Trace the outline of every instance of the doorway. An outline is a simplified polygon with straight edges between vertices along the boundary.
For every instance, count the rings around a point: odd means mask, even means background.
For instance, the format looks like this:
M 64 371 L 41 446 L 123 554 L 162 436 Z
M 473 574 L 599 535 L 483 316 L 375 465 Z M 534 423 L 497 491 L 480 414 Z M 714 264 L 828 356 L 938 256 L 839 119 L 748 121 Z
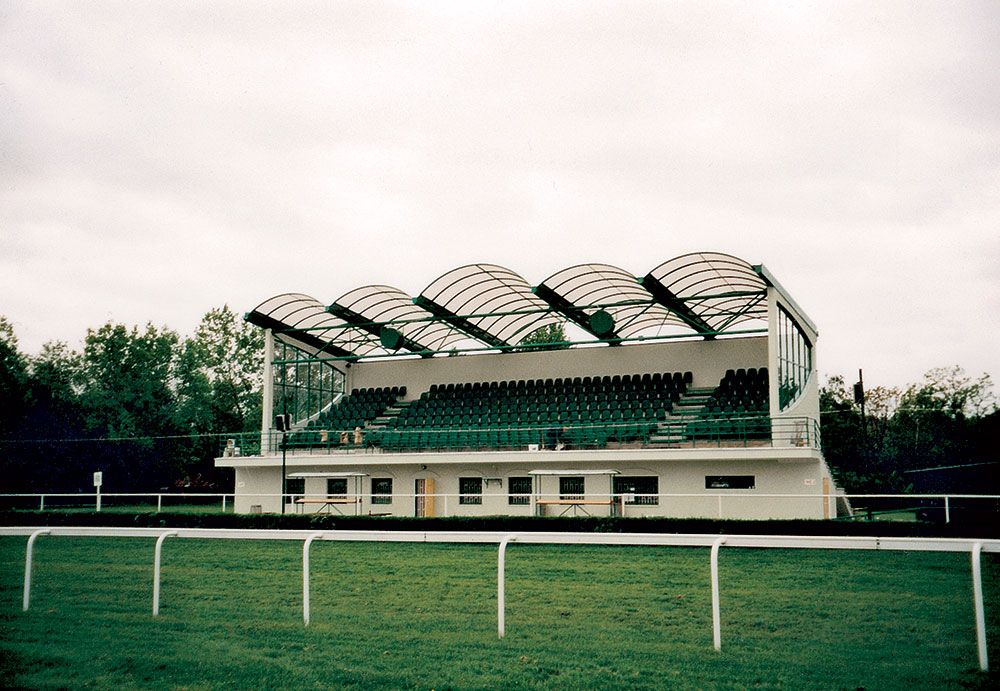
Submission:
M 414 490 L 415 508 L 414 517 L 433 517 L 435 512 L 435 499 L 434 495 L 435 491 L 435 480 L 430 478 L 420 478 L 415 479 Z

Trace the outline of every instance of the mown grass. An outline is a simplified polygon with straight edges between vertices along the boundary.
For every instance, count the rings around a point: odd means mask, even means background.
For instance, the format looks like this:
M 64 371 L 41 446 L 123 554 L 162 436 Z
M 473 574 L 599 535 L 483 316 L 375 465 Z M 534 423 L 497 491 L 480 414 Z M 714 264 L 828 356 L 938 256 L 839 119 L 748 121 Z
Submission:
M 968 555 L 724 549 L 721 556 L 723 651 L 712 650 L 707 549 L 511 546 L 507 561 L 507 638 L 496 637 L 496 546 L 364 543 L 314 543 L 312 553 L 312 624 L 306 629 L 301 620 L 301 544 L 289 542 L 167 540 L 164 546 L 161 617 L 151 617 L 152 539 L 41 538 L 37 544 L 31 612 L 20 612 L 25 538 L 0 538 L 0 685 L 39 688 L 312 688 L 930 688 L 995 685 L 998 677 L 977 673 Z M 990 554 L 984 560 L 991 655 L 996 663 L 1000 617 L 1000 562 Z

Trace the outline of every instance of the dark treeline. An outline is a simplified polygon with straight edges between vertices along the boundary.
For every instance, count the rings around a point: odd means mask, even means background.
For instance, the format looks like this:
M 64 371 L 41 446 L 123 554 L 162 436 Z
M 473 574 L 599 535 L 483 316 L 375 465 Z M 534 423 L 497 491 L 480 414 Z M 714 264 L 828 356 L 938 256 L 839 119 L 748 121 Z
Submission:
M 61 342 L 47 343 L 36 356 L 22 354 L 11 324 L 0 316 L 0 492 L 92 491 L 92 472 L 105 471 L 105 492 L 151 491 L 168 488 L 232 491 L 231 473 L 213 467 L 228 435 L 260 431 L 262 333 L 225 307 L 207 312 L 193 335 L 184 339 L 170 329 L 147 325 L 142 328 L 110 323 L 88 331 L 79 352 Z M 930 370 L 921 381 L 901 389 L 876 387 L 867 391 L 865 424 L 850 387 L 841 376 L 832 377 L 820 391 L 823 450 L 840 486 L 852 493 L 957 490 L 953 487 L 935 487 L 932 481 L 940 475 L 911 472 L 941 466 L 958 466 L 999 461 L 995 443 L 1000 436 L 1000 420 L 988 375 L 973 380 L 958 368 Z M 978 492 L 998 492 L 994 465 L 967 477 L 988 478 Z M 540 342 L 559 341 L 561 333 L 539 334 Z
M 191 337 L 181 338 L 176 332 L 149 324 L 142 328 L 109 323 L 87 332 L 80 352 L 61 342 L 47 343 L 35 357 L 22 354 L 10 323 L 0 316 L 0 471 L 0 492 L 61 491 L 92 491 L 92 472 L 105 471 L 105 492 L 147 491 L 160 488 L 231 489 L 231 475 L 213 468 L 226 434 L 260 429 L 262 334 L 226 307 L 207 312 Z
M 840 485 L 850 493 L 874 493 L 960 491 L 995 494 L 1000 488 L 997 476 L 999 456 L 997 442 L 1000 437 L 1000 414 L 996 407 L 989 375 L 971 379 L 960 367 L 934 369 L 926 373 L 922 381 L 903 388 L 876 387 L 866 392 L 864 420 L 860 406 L 854 400 L 853 389 L 839 376 L 832 377 L 820 391 L 822 444 L 825 456 Z M 966 466 L 949 470 L 926 471 L 949 466 Z

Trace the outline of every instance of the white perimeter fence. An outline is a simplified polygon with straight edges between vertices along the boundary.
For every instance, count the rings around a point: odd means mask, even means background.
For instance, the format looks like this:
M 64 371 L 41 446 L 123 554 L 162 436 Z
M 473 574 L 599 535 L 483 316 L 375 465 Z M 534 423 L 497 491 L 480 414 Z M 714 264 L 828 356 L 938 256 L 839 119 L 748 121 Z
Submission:
M 740 512 L 729 514 L 726 508 L 750 500 L 768 499 L 780 508 L 782 501 L 848 501 L 852 507 L 854 519 L 919 511 L 942 517 L 945 523 L 951 523 L 952 507 L 961 504 L 966 508 L 988 502 L 1000 503 L 1000 495 L 972 494 L 838 494 L 764 493 L 749 491 L 725 490 L 695 493 L 613 494 L 607 492 L 573 495 L 582 501 L 575 504 L 557 492 L 511 495 L 523 501 L 508 503 L 512 507 L 533 505 L 538 500 L 564 500 L 554 502 L 566 505 L 561 511 L 587 515 L 595 509 L 584 500 L 607 500 L 599 503 L 615 504 L 619 516 L 640 515 L 655 515 L 657 506 L 669 507 L 671 499 L 695 500 L 701 508 L 694 517 L 741 518 Z M 313 493 L 285 493 L 287 512 L 327 512 L 348 515 L 385 512 L 398 516 L 415 516 L 414 503 L 418 500 L 433 500 L 439 518 L 464 514 L 487 501 L 507 502 L 510 495 L 503 493 L 462 494 L 437 492 L 420 494 L 396 492 L 390 495 L 365 493 L 331 496 Z M 117 505 L 156 504 L 156 513 L 177 505 L 194 502 L 209 507 L 220 506 L 222 512 L 233 511 L 236 495 L 232 493 L 156 492 L 134 493 L 10 493 L 0 494 L 0 507 L 36 508 L 40 511 L 90 507 L 99 512 L 109 499 Z M 280 493 L 240 493 L 240 499 L 279 499 Z
M 529 544 L 710 547 L 711 599 L 714 649 L 721 650 L 720 595 L 718 572 L 719 551 L 722 546 L 749 548 L 785 548 L 940 552 L 964 552 L 970 554 L 974 612 L 979 668 L 988 672 L 988 660 L 981 569 L 981 552 L 1000 552 L 1000 539 L 982 540 L 963 539 L 733 535 L 728 536 L 667 534 L 531 532 L 514 533 L 490 532 L 346 531 L 254 530 L 82 527 L 0 527 L 0 536 L 27 536 L 22 609 L 27 612 L 30 606 L 33 549 L 39 536 L 156 538 L 154 553 L 152 615 L 158 617 L 160 596 L 160 567 L 163 544 L 167 538 L 261 540 L 289 540 L 302 542 L 303 620 L 308 627 L 310 619 L 310 546 L 315 541 L 353 541 L 498 544 L 497 571 L 497 615 L 498 637 L 505 636 L 505 552 L 511 543 Z

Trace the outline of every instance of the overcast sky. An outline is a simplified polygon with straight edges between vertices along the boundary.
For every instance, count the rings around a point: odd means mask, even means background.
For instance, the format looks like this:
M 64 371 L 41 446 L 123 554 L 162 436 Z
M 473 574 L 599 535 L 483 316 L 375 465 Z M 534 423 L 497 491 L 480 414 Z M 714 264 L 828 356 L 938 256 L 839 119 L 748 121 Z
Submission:
M 107 322 L 154 323 L 190 333 L 206 310 L 226 303 L 243 313 L 277 292 L 302 291 L 326 303 L 361 284 L 388 283 L 415 295 L 445 271 L 474 260 L 502 264 L 534 283 L 579 262 L 606 262 L 641 276 L 667 259 L 689 251 L 717 250 L 767 265 L 819 327 L 818 369 L 852 379 L 860 366 L 872 384 L 905 384 L 935 366 L 959 364 L 972 374 L 1000 375 L 1000 2 L 690 2 L 622 3 L 464 2 L 48 2 L 0 2 L 0 312 L 13 322 L 23 351 L 36 352 L 49 339 L 79 347 L 87 329 Z

